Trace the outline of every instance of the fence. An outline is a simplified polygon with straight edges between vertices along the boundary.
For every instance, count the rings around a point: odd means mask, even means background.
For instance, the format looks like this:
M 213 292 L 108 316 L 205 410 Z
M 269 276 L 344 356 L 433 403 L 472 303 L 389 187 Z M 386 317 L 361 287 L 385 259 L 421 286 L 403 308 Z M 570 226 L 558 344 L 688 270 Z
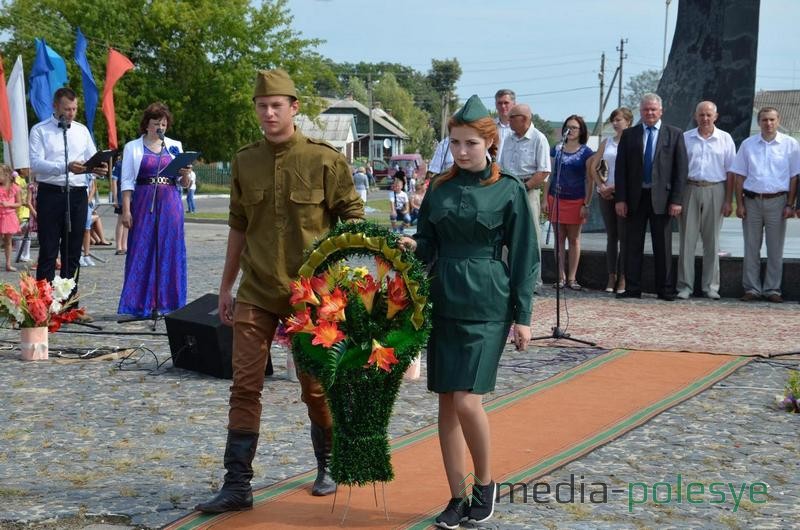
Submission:
M 209 184 L 229 187 L 231 176 L 230 164 L 195 164 L 193 168 L 197 178 L 197 183 L 200 187 L 203 184 Z

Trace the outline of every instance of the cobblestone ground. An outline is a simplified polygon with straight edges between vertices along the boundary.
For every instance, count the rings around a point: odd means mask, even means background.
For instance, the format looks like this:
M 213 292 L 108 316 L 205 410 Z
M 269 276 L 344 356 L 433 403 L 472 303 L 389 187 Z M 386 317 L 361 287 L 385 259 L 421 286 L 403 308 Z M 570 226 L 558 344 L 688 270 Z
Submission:
M 122 525 L 114 528 L 158 528 L 184 514 L 220 487 L 229 381 L 172 368 L 163 322 L 157 322 L 157 335 L 149 335 L 149 322 L 117 324 L 115 315 L 125 259 L 101 249 L 94 253 L 108 262 L 82 271 L 83 302 L 103 329 L 99 332 L 76 326 L 50 337 L 52 356 L 62 352 L 63 357 L 35 363 L 19 362 L 15 331 L 0 330 L 0 401 L 0 528 L 100 529 L 100 521 Z M 563 502 L 569 495 L 529 498 L 528 502 L 501 500 L 490 528 L 641 528 L 686 527 L 709 528 L 788 528 L 800 521 L 800 446 L 797 435 L 800 416 L 777 412 L 772 403 L 796 361 L 753 362 L 700 395 L 664 413 L 643 426 L 539 480 L 552 486 L 575 479 L 576 502 Z M 265 386 L 261 444 L 255 462 L 255 486 L 266 485 L 311 468 L 312 456 L 304 405 L 300 402 L 298 385 L 285 377 L 285 350 L 275 350 L 275 374 Z M 600 350 L 536 346 L 524 353 L 506 352 L 499 374 L 496 396 L 555 374 L 599 354 Z M 227 231 L 224 225 L 191 223 L 186 225 L 189 260 L 189 301 L 216 289 L 221 272 Z M 423 378 L 403 385 L 390 429 L 392 435 L 403 435 L 435 421 L 436 399 L 426 390 Z M 725 502 L 705 495 L 701 503 L 677 502 L 679 474 L 683 482 L 725 483 Z M 739 496 L 742 484 L 767 483 L 767 503 L 751 503 L 747 489 L 737 505 L 727 488 L 730 481 Z M 608 494 L 607 502 L 589 502 L 588 496 L 601 482 L 625 494 Z M 117 351 L 115 359 L 93 360 L 75 358 L 92 350 Z M 652 488 L 657 482 L 660 501 L 671 491 L 672 503 L 652 501 Z M 634 500 L 641 501 L 629 508 L 628 483 L 636 483 Z M 602 407 L 602 396 L 575 396 L 575 400 L 592 400 Z M 586 502 L 579 502 L 580 483 L 585 485 Z M 647 486 L 649 497 L 643 503 L 641 492 Z

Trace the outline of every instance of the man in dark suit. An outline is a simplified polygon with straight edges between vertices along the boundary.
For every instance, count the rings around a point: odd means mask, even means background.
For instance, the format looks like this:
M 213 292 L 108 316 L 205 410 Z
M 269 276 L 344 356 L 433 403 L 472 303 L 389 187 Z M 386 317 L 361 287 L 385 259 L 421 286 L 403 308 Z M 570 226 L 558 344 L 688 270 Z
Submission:
M 675 294 L 671 271 L 672 252 L 671 219 L 681 214 L 682 194 L 688 175 L 688 161 L 682 130 L 662 123 L 662 100 L 657 94 L 649 93 L 641 97 L 640 106 L 641 123 L 624 131 L 619 143 L 615 169 L 616 189 L 616 214 L 624 218 L 627 231 L 626 260 L 626 292 L 616 295 L 625 298 L 641 298 L 641 274 L 646 226 L 649 220 L 655 265 L 655 288 L 659 299 L 673 301 Z

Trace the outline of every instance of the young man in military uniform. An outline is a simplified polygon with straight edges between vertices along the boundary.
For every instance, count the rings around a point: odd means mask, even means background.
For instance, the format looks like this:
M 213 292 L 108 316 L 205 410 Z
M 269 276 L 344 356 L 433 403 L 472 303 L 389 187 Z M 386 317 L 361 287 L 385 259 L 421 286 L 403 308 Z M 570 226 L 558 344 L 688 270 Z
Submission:
M 200 511 L 212 513 L 251 509 L 253 501 L 250 483 L 253 475 L 252 463 L 257 447 L 261 414 L 260 398 L 271 343 L 280 319 L 290 313 L 290 285 L 303 262 L 303 251 L 340 220 L 363 219 L 363 203 L 355 190 L 347 162 L 342 154 L 325 142 L 307 138 L 295 129 L 293 119 L 300 108 L 294 83 L 284 70 L 259 71 L 253 101 L 265 138 L 240 149 L 233 160 L 227 252 L 219 292 L 219 312 L 222 322 L 233 327 L 233 380 L 231 391 L 227 442 L 224 459 L 226 473 L 223 487 L 215 498 L 196 507 Z M 313 495 L 328 495 L 337 489 L 327 470 L 332 441 L 332 420 L 321 384 L 308 373 L 298 373 L 311 424 L 311 436 L 317 463 L 318 473 L 312 489 Z M 235 302 L 231 292 L 241 267 L 243 274 Z

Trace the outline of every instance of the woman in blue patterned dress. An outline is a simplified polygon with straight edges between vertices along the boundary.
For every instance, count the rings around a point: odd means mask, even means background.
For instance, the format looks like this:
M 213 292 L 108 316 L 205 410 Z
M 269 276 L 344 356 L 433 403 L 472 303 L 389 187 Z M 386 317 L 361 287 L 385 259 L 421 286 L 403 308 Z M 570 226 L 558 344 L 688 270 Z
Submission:
M 129 230 L 124 282 L 117 313 L 145 317 L 178 309 L 186 304 L 187 277 L 186 254 L 184 235 L 184 216 L 179 185 L 185 188 L 189 186 L 189 169 L 183 168 L 178 179 L 165 176 L 160 173 L 182 149 L 181 143 L 162 135 L 172 123 L 172 117 L 167 106 L 161 103 L 151 103 L 144 112 L 140 125 L 141 137 L 125 144 L 120 187 L 122 194 L 122 222 Z

